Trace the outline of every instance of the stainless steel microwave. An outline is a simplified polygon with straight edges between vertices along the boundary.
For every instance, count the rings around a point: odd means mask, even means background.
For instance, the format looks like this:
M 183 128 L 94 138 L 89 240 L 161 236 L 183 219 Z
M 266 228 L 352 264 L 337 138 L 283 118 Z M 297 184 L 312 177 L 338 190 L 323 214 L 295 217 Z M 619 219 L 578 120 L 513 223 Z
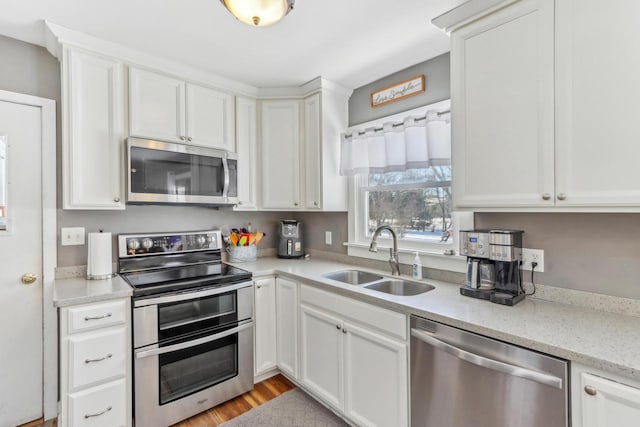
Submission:
M 210 148 L 136 138 L 128 138 L 126 146 L 127 158 L 127 202 L 134 204 L 150 203 L 159 204 L 233 205 L 237 203 L 237 157 L 235 153 Z

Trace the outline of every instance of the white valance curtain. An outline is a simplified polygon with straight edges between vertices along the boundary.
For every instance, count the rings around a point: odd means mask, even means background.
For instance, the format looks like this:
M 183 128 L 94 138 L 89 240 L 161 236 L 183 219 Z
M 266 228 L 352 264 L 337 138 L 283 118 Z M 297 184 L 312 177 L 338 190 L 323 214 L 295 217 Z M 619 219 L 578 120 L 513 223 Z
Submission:
M 449 165 L 451 157 L 451 135 L 449 115 L 430 110 L 423 116 L 409 116 L 401 123 L 384 123 L 382 128 L 370 128 L 341 134 L 341 156 L 340 175 L 348 175 L 382 173 L 441 165 Z

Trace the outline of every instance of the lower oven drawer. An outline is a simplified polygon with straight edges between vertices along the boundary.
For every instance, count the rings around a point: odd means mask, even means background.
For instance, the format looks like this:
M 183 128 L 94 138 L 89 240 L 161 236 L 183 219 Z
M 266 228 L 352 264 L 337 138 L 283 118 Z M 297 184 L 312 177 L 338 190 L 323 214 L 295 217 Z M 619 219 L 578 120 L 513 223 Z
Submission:
M 121 379 L 106 384 L 90 388 L 80 392 L 70 394 L 68 402 L 69 406 L 69 427 L 114 427 L 127 426 L 127 396 L 126 383 L 125 379 Z
M 75 390 L 98 382 L 125 376 L 126 372 L 127 348 L 126 342 L 127 336 L 125 327 L 120 327 L 78 335 L 71 336 L 68 341 L 69 351 L 69 370 L 70 376 L 69 381 L 70 389 Z

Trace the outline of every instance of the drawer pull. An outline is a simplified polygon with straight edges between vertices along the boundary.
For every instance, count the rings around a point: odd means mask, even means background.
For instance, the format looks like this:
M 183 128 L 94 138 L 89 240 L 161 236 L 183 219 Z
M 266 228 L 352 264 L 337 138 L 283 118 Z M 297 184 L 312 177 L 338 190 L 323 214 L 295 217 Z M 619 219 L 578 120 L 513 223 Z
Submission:
M 106 313 L 105 315 L 93 317 L 86 316 L 84 319 L 85 321 L 98 320 L 106 318 L 112 317 L 112 313 Z
M 86 414 L 85 413 L 84 418 L 87 419 L 100 416 L 112 410 L 112 406 L 110 406 L 101 412 L 93 414 Z
M 85 364 L 93 363 L 95 362 L 99 362 L 113 357 L 114 356 L 110 353 L 105 356 L 101 358 L 93 359 L 87 359 L 85 360 Z

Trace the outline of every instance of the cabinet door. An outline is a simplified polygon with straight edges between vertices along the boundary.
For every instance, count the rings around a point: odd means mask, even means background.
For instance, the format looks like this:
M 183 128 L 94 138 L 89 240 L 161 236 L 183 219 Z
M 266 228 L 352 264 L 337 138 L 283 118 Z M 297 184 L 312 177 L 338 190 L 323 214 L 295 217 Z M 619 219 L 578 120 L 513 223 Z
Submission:
M 261 155 L 262 159 L 262 207 L 266 209 L 299 209 L 300 203 L 300 161 L 299 150 L 300 140 L 299 111 L 299 101 L 263 101 L 261 109 L 262 133 Z
M 581 394 L 582 414 L 582 427 L 599 427 L 604 426 L 627 427 L 636 427 L 640 419 L 640 389 L 632 387 L 596 376 L 584 373 L 581 377 L 582 390 Z M 587 393 L 588 389 L 591 394 Z
M 130 132 L 131 136 L 174 142 L 186 142 L 185 121 L 185 82 L 171 77 L 147 71 L 131 68 L 129 77 L 130 97 Z
M 257 193 L 256 144 L 256 101 L 251 99 L 236 97 L 236 136 L 238 160 L 238 203 L 235 210 L 257 210 Z
M 454 204 L 458 207 L 500 207 L 553 206 L 554 199 L 554 2 L 543 0 L 522 0 L 473 22 L 453 32 L 451 56 L 452 65 L 453 185 Z
M 636 18 L 640 13 L 640 2 L 613 0 L 606 3 L 606 7 L 598 0 L 564 0 L 557 2 L 557 114 L 557 204 L 563 206 L 640 206 L 640 169 L 637 162 L 640 157 L 640 128 L 637 122 L 640 109 L 640 31 Z
M 321 122 L 321 101 L 319 93 L 304 100 L 304 136 L 305 178 L 305 208 L 310 210 L 322 208 L 322 147 Z
M 407 376 L 407 345 L 345 321 L 343 330 L 345 339 L 344 350 L 344 372 L 345 390 L 344 411 L 347 416 L 361 426 L 407 426 L 408 415 Z
M 326 313 L 303 304 L 300 306 L 301 326 L 301 369 L 299 381 L 328 404 L 341 411 L 343 410 L 343 382 L 344 377 L 343 370 L 343 347 L 342 320 Z
M 106 57 L 66 48 L 63 60 L 63 104 L 65 104 L 63 112 L 64 131 L 63 138 L 63 192 L 65 209 L 125 209 L 123 161 L 125 130 L 123 67 L 122 63 Z
M 298 378 L 298 309 L 297 296 L 298 288 L 296 283 L 285 279 L 276 278 L 276 320 L 277 364 L 280 370 L 294 378 Z
M 226 150 L 235 152 L 234 135 L 234 108 L 232 95 L 197 85 L 187 84 L 187 94 L 186 98 L 187 106 L 186 112 L 187 124 L 186 131 L 187 141 L 195 145 Z
M 276 311 L 275 278 L 255 280 L 255 351 L 254 356 L 255 362 L 254 366 L 255 376 L 276 367 Z

